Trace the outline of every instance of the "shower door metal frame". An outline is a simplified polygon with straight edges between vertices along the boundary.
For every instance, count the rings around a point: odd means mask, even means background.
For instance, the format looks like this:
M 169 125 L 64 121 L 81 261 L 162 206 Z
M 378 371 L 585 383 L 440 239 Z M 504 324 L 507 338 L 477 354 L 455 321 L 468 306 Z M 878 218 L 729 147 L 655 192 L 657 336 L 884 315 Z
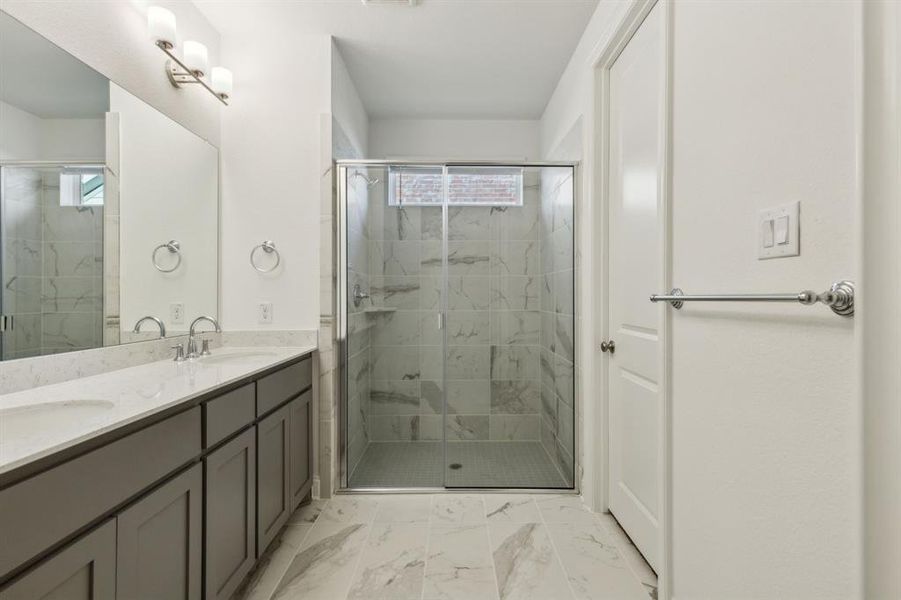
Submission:
M 371 160 L 342 159 L 334 161 L 337 192 L 336 205 L 335 249 L 336 337 L 335 344 L 337 377 L 336 386 L 336 407 L 339 478 L 335 493 L 344 494 L 460 493 L 505 493 L 577 495 L 581 493 L 579 448 L 581 443 L 581 432 L 579 428 L 581 390 L 580 378 L 577 373 L 580 363 L 577 323 L 580 308 L 578 295 L 580 270 L 578 262 L 578 220 L 581 194 L 579 161 L 569 161 L 403 160 L 375 159 Z M 447 177 L 449 167 L 520 167 L 525 168 L 568 167 L 573 169 L 573 226 L 572 237 L 573 259 L 573 348 L 574 355 L 573 449 L 573 488 L 516 488 L 416 487 L 352 488 L 348 486 L 347 453 L 347 396 L 346 369 L 348 288 L 347 282 L 347 172 L 352 168 L 390 167 L 391 166 L 442 167 L 444 191 L 442 206 L 442 264 L 443 280 L 441 305 L 442 333 L 444 357 L 442 368 L 446 368 L 447 341 L 446 337 L 448 224 Z M 442 379 L 443 441 L 444 467 L 446 471 L 446 420 L 447 416 L 446 382 Z

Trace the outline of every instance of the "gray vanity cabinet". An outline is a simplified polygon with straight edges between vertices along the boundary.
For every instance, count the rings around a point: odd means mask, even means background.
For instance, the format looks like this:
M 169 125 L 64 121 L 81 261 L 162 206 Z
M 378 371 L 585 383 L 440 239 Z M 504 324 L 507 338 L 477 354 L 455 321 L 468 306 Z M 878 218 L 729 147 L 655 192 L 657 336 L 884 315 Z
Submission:
M 290 444 L 289 467 L 290 471 L 289 478 L 291 501 L 291 510 L 295 509 L 302 501 L 312 486 L 312 439 L 310 425 L 312 418 L 312 389 L 291 401 L 288 406 L 289 412 Z
M 121 513 L 117 519 L 117 599 L 124 600 L 166 599 L 171 600 L 200 600 L 202 584 L 202 502 L 203 480 L 202 466 L 198 463 L 147 495 Z
M 257 558 L 261 555 L 281 529 L 291 513 L 289 473 L 290 433 L 289 416 L 289 405 L 285 405 L 260 421 L 257 426 Z
M 116 596 L 116 519 L 110 519 L 37 565 L 0 592 L 0 600 L 113 600 Z
M 204 547 L 205 561 L 205 599 L 229 599 L 255 563 L 256 521 L 256 427 L 251 427 L 204 458 L 206 476 L 204 497 L 206 517 Z

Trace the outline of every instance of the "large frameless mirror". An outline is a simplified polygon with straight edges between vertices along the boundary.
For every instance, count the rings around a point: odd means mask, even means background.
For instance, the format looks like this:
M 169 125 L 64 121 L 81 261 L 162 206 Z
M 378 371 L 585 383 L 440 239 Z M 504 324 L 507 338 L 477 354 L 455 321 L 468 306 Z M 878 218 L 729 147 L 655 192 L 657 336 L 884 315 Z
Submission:
M 218 313 L 218 153 L 217 149 L 0 10 L 0 284 L 0 358 L 23 358 L 111 345 L 185 332 L 192 316 Z M 134 326 L 147 315 L 158 319 L 161 326 L 148 319 L 137 333 Z

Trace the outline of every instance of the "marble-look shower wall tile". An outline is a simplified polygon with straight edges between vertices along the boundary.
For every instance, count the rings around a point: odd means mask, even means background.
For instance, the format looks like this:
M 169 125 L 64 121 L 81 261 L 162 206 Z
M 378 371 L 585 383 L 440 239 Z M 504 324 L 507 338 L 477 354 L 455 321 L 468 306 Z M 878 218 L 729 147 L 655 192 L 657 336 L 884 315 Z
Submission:
M 371 376 L 373 380 L 411 380 L 420 379 L 419 348 L 415 347 L 410 348 L 404 347 L 381 347 L 373 346 L 371 350 Z
M 535 441 L 539 440 L 539 429 L 540 419 L 538 414 L 532 415 L 491 415 L 489 424 L 490 430 L 490 440 L 496 440 Z
M 386 202 L 380 201 L 371 203 L 370 219 L 369 224 L 371 239 L 376 240 L 421 240 L 421 233 L 424 209 L 429 216 L 429 209 L 408 206 L 404 207 L 388 206 Z M 438 207 L 439 225 L 441 210 Z
M 420 311 L 413 311 L 399 310 L 395 312 L 372 313 L 367 317 L 372 319 L 371 340 L 373 346 L 394 346 L 415 347 L 421 344 L 420 328 Z
M 496 277 L 517 275 L 521 276 L 534 275 L 540 272 L 540 245 L 538 239 L 528 241 L 498 241 L 492 242 L 492 251 L 490 259 L 491 275 Z
M 78 242 L 43 242 L 43 272 L 45 276 L 60 277 L 80 276 L 87 277 L 102 274 L 102 271 L 98 273 L 98 266 L 102 267 L 102 259 L 98 265 L 97 257 L 102 257 L 102 248 L 98 248 L 97 243 L 93 241 L 82 241 Z
M 505 276 L 503 277 L 492 277 L 490 284 L 490 309 L 495 310 L 538 310 L 540 299 L 540 278 L 536 276 Z
M 494 311 L 491 316 L 491 345 L 539 345 L 539 338 L 541 313 L 537 311 Z
M 486 240 L 490 240 L 491 213 L 493 209 L 489 207 L 468 206 L 462 207 L 456 207 L 450 206 L 448 210 L 448 239 L 456 241 Z
M 447 419 L 445 420 L 447 439 L 456 441 L 485 440 L 489 439 L 489 415 L 457 415 L 448 415 Z
M 491 243 L 487 241 L 475 240 L 471 241 L 448 241 L 447 268 L 448 276 L 486 276 L 490 274 L 491 250 Z
M 446 353 L 446 379 L 470 380 L 489 379 L 490 371 L 491 349 L 487 346 L 448 346 Z
M 414 241 L 371 241 L 370 246 L 370 274 L 376 276 L 417 276 L 420 272 L 420 242 Z
M 490 381 L 490 404 L 491 414 L 513 414 L 517 415 L 528 414 L 538 414 L 540 410 L 540 382 L 536 380 L 514 380 L 510 381 Z
M 421 289 L 420 278 L 416 276 L 398 276 L 396 277 L 372 277 L 370 281 L 370 293 L 373 306 L 403 309 L 420 309 L 420 299 Z
M 394 415 L 371 415 L 369 424 L 370 430 L 370 439 L 372 442 L 387 441 L 404 441 L 417 440 L 420 438 L 419 429 L 419 415 L 413 415 L 404 416 Z
M 391 381 L 371 380 L 370 385 L 370 410 L 373 415 L 402 415 L 419 414 L 421 401 L 420 388 L 421 384 L 419 380 L 407 381 Z
M 488 414 L 490 405 L 490 392 L 488 380 L 450 380 L 445 383 L 447 390 L 447 414 Z M 422 414 L 443 414 L 443 396 L 441 391 L 440 382 L 424 382 L 422 388 Z
M 573 288 L 574 284 L 574 275 L 572 270 L 558 272 L 554 274 L 554 291 L 556 312 L 559 314 L 573 315 L 574 307 L 574 292 Z
M 524 196 L 524 202 L 522 206 L 512 207 L 493 207 L 491 214 L 491 239 L 500 240 L 539 240 L 539 206 L 534 189 L 526 188 Z
M 554 350 L 563 358 L 570 362 L 574 362 L 574 339 L 573 320 L 571 316 L 558 314 L 555 319 L 554 344 Z
M 13 277 L 41 277 L 43 273 L 43 255 L 44 247 L 39 240 L 33 240 L 8 237 L 4 237 L 3 242 L 5 249 L 3 256 L 3 271 L 7 282 Z
M 522 380 L 531 378 L 538 372 L 539 364 L 539 351 L 537 346 L 492 346 L 490 354 L 491 370 L 491 380 Z
M 556 396 L 564 403 L 571 407 L 573 406 L 574 390 L 574 369 L 573 364 L 557 354 L 555 365 L 555 372 L 554 379 Z
M 446 318 L 446 337 L 448 345 L 488 345 L 490 337 L 489 311 L 448 311 Z

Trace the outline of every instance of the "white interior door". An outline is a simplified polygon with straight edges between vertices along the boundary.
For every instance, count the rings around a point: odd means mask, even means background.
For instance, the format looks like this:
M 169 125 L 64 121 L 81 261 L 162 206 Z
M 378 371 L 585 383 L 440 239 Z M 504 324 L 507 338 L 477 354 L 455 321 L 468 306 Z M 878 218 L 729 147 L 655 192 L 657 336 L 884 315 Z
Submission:
M 660 218 L 661 180 L 663 173 L 664 77 L 664 10 L 659 2 L 652 10 L 610 68 L 609 77 L 609 282 L 609 336 L 615 343 L 615 351 L 607 354 L 608 373 L 610 510 L 653 568 L 659 564 L 660 497 L 660 417 L 662 412 L 659 308 L 648 301 L 648 295 L 660 285 L 662 268 L 661 251 L 663 236 Z

